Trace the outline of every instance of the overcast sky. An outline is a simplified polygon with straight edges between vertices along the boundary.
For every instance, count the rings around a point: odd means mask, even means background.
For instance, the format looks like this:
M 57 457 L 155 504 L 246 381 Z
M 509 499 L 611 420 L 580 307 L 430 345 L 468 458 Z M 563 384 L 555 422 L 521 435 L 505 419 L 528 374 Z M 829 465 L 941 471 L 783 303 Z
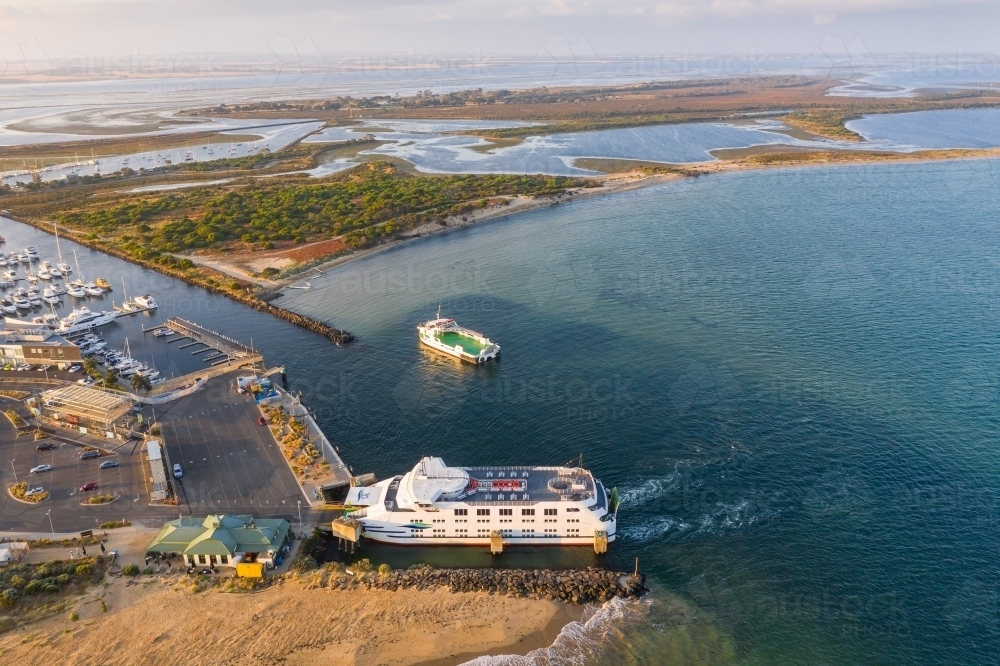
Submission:
M 568 55 L 715 53 L 738 54 L 809 53 L 832 40 L 874 52 L 966 53 L 1000 53 L 1000 0 L 548 0 L 534 3 L 524 0 L 200 0 L 0 0 L 0 55 L 8 64 L 22 58 L 48 60 L 85 57 L 129 57 L 186 52 L 334 54 L 399 53 L 419 55 L 461 53 L 489 56 L 526 55 L 563 50 Z

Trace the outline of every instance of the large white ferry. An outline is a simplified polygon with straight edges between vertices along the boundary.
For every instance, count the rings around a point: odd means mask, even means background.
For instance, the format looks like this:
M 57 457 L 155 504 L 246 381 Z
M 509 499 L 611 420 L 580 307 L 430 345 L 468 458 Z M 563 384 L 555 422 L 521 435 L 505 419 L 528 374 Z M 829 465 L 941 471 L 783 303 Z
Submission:
M 508 466 L 478 467 L 448 467 L 440 457 L 425 457 L 409 472 L 367 487 L 354 487 L 349 492 L 346 505 L 363 508 L 348 515 L 360 523 L 363 536 L 377 541 L 406 545 L 490 545 L 494 536 L 511 545 L 592 545 L 614 541 L 616 532 L 617 490 L 607 491 L 602 483 L 583 467 L 530 467 Z
M 497 359 L 500 354 L 500 346 L 482 334 L 459 326 L 454 319 L 440 317 L 440 308 L 436 318 L 418 325 L 418 335 L 421 342 L 427 346 L 465 361 L 478 364 L 490 359 Z

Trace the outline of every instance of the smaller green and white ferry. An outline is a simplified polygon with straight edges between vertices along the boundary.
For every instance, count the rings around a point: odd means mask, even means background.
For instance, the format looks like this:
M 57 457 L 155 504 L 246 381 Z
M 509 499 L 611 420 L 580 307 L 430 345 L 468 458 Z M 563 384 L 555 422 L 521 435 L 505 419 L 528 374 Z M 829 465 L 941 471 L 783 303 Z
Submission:
M 460 326 L 452 318 L 441 318 L 439 308 L 437 318 L 420 324 L 417 328 L 420 341 L 427 346 L 465 361 L 477 364 L 483 363 L 490 359 L 498 359 L 500 354 L 500 346 L 482 334 Z

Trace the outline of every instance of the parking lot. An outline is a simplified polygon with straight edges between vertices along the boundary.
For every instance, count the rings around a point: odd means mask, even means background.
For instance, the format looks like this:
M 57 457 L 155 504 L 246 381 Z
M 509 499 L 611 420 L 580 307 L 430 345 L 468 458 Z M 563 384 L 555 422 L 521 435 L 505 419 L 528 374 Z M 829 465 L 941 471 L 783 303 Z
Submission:
M 162 428 L 170 462 L 183 465 L 183 477 L 178 485 L 184 502 L 195 515 L 214 512 L 235 513 L 251 513 L 258 516 L 297 516 L 297 502 L 305 498 L 268 429 L 256 423 L 260 414 L 251 396 L 238 394 L 234 389 L 235 373 L 211 379 L 202 391 L 169 405 L 163 413 L 157 410 L 156 417 Z
M 80 446 L 58 441 L 52 450 L 36 451 L 37 443 L 30 434 L 20 436 L 5 417 L 0 416 L 0 479 L 4 485 L 0 497 L 0 530 L 69 531 L 93 528 L 100 522 L 127 518 L 137 524 L 154 526 L 178 516 L 214 513 L 242 513 L 297 520 L 299 500 L 303 501 L 303 517 L 309 505 L 268 429 L 257 424 L 258 410 L 251 396 L 237 394 L 234 387 L 236 372 L 210 380 L 200 392 L 161 407 L 145 407 L 145 419 L 154 418 L 160 424 L 169 462 L 181 462 L 184 477 L 176 483 L 180 506 L 149 506 L 148 476 L 140 442 L 103 441 L 110 451 L 98 459 L 80 460 Z M 5 492 L 14 481 L 15 473 L 18 481 L 27 481 L 30 487 L 40 486 L 51 493 L 51 498 L 37 505 L 16 501 Z M 121 496 L 115 502 L 102 505 L 80 505 L 89 495 L 111 493 Z M 41 464 L 52 464 L 52 470 L 31 475 L 30 469 Z M 120 466 L 110 469 L 99 469 L 101 461 L 116 459 Z M 95 491 L 80 493 L 79 488 L 92 481 L 99 486 Z M 18 383 L 17 389 L 31 389 Z

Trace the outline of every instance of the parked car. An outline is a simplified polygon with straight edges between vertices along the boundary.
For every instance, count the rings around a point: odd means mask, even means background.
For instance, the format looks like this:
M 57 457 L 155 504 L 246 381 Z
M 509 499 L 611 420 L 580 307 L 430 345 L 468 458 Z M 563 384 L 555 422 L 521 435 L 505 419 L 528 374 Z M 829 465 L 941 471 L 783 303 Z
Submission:
M 75 373 L 81 371 L 82 369 L 81 367 L 77 365 L 72 365 L 68 370 L 68 372 L 73 373 Z
M 41 464 L 31 469 L 30 472 L 31 474 L 49 471 L 52 469 L 52 466 L 48 464 Z
M 262 426 L 266 426 L 268 424 L 263 416 L 259 416 L 257 420 L 258 425 Z
M 35 487 L 27 490 L 24 497 L 31 497 L 43 493 L 45 490 L 41 487 Z
M 173 474 L 174 478 L 180 479 L 183 475 L 183 471 L 181 466 L 178 462 L 173 465 Z
M 97 489 L 97 485 L 96 482 L 89 482 L 79 487 L 79 492 L 86 492 L 91 491 Z
M 50 442 L 42 442 L 36 446 L 36 451 L 42 451 L 51 450 L 56 448 L 54 443 Z
M 89 450 L 81 452 L 80 457 L 81 460 L 97 458 L 100 454 L 100 452 L 95 450 Z
M 47 370 L 52 368 L 53 367 L 49 364 L 44 364 L 39 366 L 35 369 L 38 371 L 47 371 Z
M 98 466 L 102 469 L 105 469 L 117 467 L 120 464 L 114 460 L 108 460 L 103 462 Z

